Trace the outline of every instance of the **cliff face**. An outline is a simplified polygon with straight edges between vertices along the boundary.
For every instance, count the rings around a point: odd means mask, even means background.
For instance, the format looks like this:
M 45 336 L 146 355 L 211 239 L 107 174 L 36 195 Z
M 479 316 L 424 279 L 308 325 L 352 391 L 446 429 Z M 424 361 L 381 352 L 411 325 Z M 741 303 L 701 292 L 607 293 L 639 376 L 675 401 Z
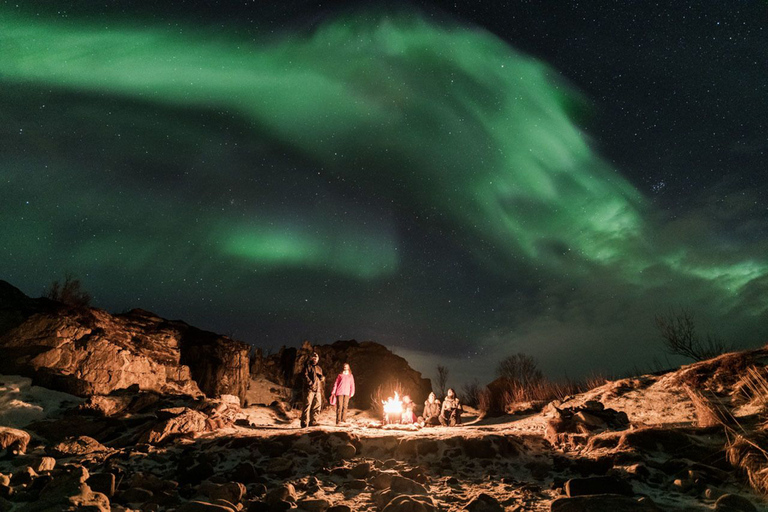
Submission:
M 134 310 L 124 315 L 113 315 L 95 308 L 74 309 L 47 299 L 31 299 L 6 282 L 0 282 L 0 372 L 32 377 L 40 385 L 81 396 L 108 394 L 113 391 L 136 385 L 141 389 L 173 394 L 218 396 L 222 394 L 233 394 L 243 399 L 248 385 L 248 358 L 250 347 L 246 344 L 194 328 L 182 322 L 166 320 L 146 311 Z
M 301 386 L 300 374 L 307 357 L 314 349 L 320 357 L 320 364 L 326 376 L 326 396 L 329 396 L 336 377 L 342 370 L 344 362 L 350 364 L 356 385 L 356 394 L 353 399 L 354 407 L 365 409 L 371 406 L 372 402 L 392 395 L 395 390 L 408 395 L 418 404 L 424 401 L 432 388 L 430 380 L 422 377 L 421 373 L 411 368 L 405 359 L 393 353 L 383 345 L 370 341 L 358 342 L 353 340 L 335 342 L 329 345 L 312 346 L 307 342 L 300 348 L 283 348 L 275 354 L 265 357 L 258 353 L 252 364 L 253 375 L 262 375 L 273 382 L 291 387 L 298 391 Z

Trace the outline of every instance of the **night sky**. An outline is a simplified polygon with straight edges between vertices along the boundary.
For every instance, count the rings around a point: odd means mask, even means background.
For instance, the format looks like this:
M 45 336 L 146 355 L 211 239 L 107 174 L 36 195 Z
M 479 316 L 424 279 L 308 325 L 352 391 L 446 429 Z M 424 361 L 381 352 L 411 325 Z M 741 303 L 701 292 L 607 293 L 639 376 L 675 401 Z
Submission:
M 117 312 L 139 307 L 266 348 L 342 339 L 373 340 L 389 346 L 431 377 L 437 364 L 449 366 L 454 384 L 476 377 L 487 383 L 500 357 L 522 351 L 536 358 L 548 377 L 575 378 L 595 371 L 615 375 L 677 362 L 664 356 L 653 317 L 683 306 L 694 315 L 699 333 L 716 335 L 741 348 L 768 343 L 768 3 L 761 1 L 668 2 L 511 1 L 507 2 L 395 3 L 242 2 L 85 2 L 0 2 L 0 276 L 35 297 L 68 272 L 80 277 L 96 306 Z

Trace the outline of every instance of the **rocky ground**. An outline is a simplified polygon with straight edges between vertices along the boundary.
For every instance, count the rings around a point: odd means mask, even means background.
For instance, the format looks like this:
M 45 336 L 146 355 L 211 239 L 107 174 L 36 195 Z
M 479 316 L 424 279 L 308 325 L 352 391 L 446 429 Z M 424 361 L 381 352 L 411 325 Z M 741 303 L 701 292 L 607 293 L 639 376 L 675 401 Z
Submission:
M 334 376 L 347 361 L 358 379 L 358 399 L 375 402 L 399 389 L 421 403 L 432 384 L 384 346 L 372 342 L 338 341 L 330 345 L 284 348 L 272 355 L 251 354 L 249 345 L 138 309 L 120 315 L 26 296 L 7 282 L 0 281 L 0 390 L 0 511 L 131 510 L 220 511 L 304 510 L 309 511 L 373 510 L 410 512 L 439 510 L 592 512 L 712 510 L 736 512 L 768 510 L 763 498 L 768 492 L 768 349 L 729 354 L 662 374 L 613 381 L 582 394 L 551 403 L 516 404 L 516 414 L 484 419 L 469 409 L 460 427 L 402 428 L 382 425 L 367 411 L 352 410 L 349 425 L 335 427 L 331 411 L 324 411 L 318 427 L 299 429 L 295 389 L 304 360 L 315 350 L 327 375 Z
M 25 377 L 2 377 L 0 409 L 0 445 L 4 450 L 0 466 L 0 510 L 175 510 L 179 511 L 344 510 L 426 511 L 435 510 L 506 511 L 538 510 L 571 511 L 721 510 L 726 511 L 768 510 L 765 501 L 750 487 L 744 473 L 727 455 L 727 430 L 720 424 L 701 426 L 701 405 L 689 395 L 692 383 L 726 405 L 743 426 L 762 413 L 750 395 L 736 392 L 739 372 L 728 359 L 715 363 L 693 365 L 669 374 L 616 381 L 526 415 L 481 419 L 470 413 L 461 427 L 412 429 L 382 428 L 367 412 L 353 411 L 348 426 L 335 427 L 330 411 L 324 411 L 320 426 L 300 430 L 296 413 L 280 402 L 241 409 L 235 396 L 213 400 L 126 391 L 108 396 L 84 399 L 35 387 Z M 765 362 L 766 353 L 754 351 L 748 364 Z

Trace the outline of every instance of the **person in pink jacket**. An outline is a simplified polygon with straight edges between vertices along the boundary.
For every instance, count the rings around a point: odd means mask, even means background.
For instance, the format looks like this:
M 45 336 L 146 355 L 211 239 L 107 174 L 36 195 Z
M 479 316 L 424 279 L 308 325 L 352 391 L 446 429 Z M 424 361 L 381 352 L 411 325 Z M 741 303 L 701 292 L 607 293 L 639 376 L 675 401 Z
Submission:
M 345 422 L 346 415 L 350 398 L 354 396 L 355 392 L 355 381 L 349 364 L 345 363 L 343 367 L 343 371 L 338 375 L 333 387 L 330 398 L 331 404 L 336 406 L 336 425 Z

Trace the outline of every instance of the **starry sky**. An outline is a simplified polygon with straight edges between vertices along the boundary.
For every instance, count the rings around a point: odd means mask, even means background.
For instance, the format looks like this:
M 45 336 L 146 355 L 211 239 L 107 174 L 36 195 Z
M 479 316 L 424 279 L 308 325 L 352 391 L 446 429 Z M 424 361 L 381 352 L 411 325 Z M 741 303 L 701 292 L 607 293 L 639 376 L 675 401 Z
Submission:
M 374 340 L 391 347 L 430 377 L 438 363 L 449 367 L 453 381 L 491 380 L 498 359 L 520 351 L 535 357 L 548 377 L 575 378 L 596 372 L 614 375 L 681 362 L 662 353 L 653 317 L 684 307 L 694 315 L 699 333 L 716 335 L 741 348 L 768 342 L 768 28 L 768 3 L 763 1 L 637 2 L 279 2 L 112 2 L 0 3 L 0 276 L 35 297 L 67 272 L 78 276 L 99 307 L 118 312 L 139 307 L 269 349 L 345 339 Z

